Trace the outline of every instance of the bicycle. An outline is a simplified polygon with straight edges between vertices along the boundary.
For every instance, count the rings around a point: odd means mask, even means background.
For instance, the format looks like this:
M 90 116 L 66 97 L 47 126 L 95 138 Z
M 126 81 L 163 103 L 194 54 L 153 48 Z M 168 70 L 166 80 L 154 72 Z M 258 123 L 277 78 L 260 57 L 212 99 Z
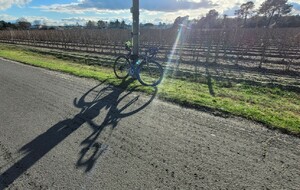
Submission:
M 125 49 L 129 52 L 125 55 L 122 55 L 117 57 L 114 63 L 114 72 L 117 78 L 122 79 L 124 79 L 130 76 L 139 81 L 142 85 L 147 86 L 157 86 L 162 81 L 163 77 L 163 69 L 161 65 L 152 59 L 154 59 L 154 58 L 157 54 L 159 50 L 159 47 L 153 47 L 149 48 L 145 51 L 145 55 L 140 55 L 136 62 L 134 58 L 133 59 L 132 51 L 128 44 L 126 42 L 125 47 Z

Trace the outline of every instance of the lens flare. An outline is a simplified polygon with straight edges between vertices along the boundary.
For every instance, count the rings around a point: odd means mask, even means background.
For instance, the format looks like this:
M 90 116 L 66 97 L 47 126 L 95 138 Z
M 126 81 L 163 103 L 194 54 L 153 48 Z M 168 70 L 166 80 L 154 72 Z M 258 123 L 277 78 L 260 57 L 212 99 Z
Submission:
M 168 57 L 168 59 L 167 64 L 164 71 L 164 78 L 162 82 L 162 87 L 167 76 L 169 76 L 173 77 L 176 73 L 176 67 L 180 66 L 179 65 L 179 58 L 174 56 L 176 56 L 176 51 L 178 51 L 178 48 L 182 48 L 182 44 L 183 45 L 187 35 L 187 33 L 190 29 L 187 24 L 180 24 L 179 27 L 176 38 L 174 43 L 170 54 Z M 171 62 L 174 61 L 175 59 L 175 62 Z M 179 56 L 178 54 L 177 56 Z

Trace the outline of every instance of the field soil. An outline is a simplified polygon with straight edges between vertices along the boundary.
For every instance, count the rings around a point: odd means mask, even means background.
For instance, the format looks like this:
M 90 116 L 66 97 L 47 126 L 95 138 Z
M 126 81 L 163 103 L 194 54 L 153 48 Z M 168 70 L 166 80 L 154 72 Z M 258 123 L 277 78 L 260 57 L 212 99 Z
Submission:
M 1 59 L 0 66 L 0 189 L 158 189 L 300 189 L 300 138 L 287 135 L 268 129 L 261 125 L 238 117 L 222 118 L 200 111 L 185 108 L 166 102 L 157 99 L 156 92 L 149 96 L 127 89 L 110 86 L 104 83 L 90 79 L 85 79 Z M 122 86 L 126 87 L 131 81 L 122 81 Z

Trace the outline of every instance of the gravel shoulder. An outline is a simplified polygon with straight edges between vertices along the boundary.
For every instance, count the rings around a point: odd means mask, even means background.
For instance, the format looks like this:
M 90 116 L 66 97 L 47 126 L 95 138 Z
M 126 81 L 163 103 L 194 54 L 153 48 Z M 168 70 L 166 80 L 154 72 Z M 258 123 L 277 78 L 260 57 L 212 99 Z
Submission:
M 132 91 L 126 91 L 94 80 L 81 78 L 0 59 L 0 189 L 71 189 L 233 189 L 300 189 L 300 139 L 274 131 L 268 129 L 256 123 L 236 117 L 225 118 L 217 117 L 207 113 L 191 109 L 184 108 L 158 99 L 155 93 L 151 96 Z M 125 86 L 131 81 L 124 81 Z

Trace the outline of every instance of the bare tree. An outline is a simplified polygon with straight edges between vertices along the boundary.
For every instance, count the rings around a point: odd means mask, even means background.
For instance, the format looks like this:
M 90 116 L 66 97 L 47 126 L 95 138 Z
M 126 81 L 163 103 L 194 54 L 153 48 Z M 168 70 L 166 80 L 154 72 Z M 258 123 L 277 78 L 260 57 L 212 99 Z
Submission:
M 26 30 L 30 28 L 31 27 L 31 23 L 29 22 L 24 18 L 19 18 L 16 22 L 19 29 Z
M 240 7 L 241 8 L 235 11 L 235 15 L 239 16 L 239 17 L 243 18 L 243 25 L 245 28 L 247 20 L 248 16 L 253 14 L 254 12 L 253 10 L 255 6 L 253 2 L 252 1 L 248 1 L 248 2 L 241 5 Z
M 93 29 L 96 28 L 96 22 L 90 20 L 86 23 L 86 27 L 89 29 Z
M 100 19 L 97 23 L 97 25 L 99 29 L 103 29 L 106 28 L 107 23 L 101 20 Z
M 212 27 L 214 26 L 219 15 L 219 13 L 214 9 L 213 9 L 209 11 L 206 15 L 205 19 L 206 27 L 210 28 L 214 28 Z
M 40 29 L 42 26 L 42 21 L 40 20 L 35 20 L 33 21 L 33 25 L 36 29 Z
M 268 20 L 266 26 L 269 27 L 275 16 L 276 18 L 274 24 L 276 24 L 281 16 L 284 15 L 285 15 L 291 12 L 293 6 L 292 5 L 287 3 L 288 0 L 267 0 L 261 4 L 261 6 L 258 11 L 260 15 L 261 14 L 262 14 L 266 16 Z

